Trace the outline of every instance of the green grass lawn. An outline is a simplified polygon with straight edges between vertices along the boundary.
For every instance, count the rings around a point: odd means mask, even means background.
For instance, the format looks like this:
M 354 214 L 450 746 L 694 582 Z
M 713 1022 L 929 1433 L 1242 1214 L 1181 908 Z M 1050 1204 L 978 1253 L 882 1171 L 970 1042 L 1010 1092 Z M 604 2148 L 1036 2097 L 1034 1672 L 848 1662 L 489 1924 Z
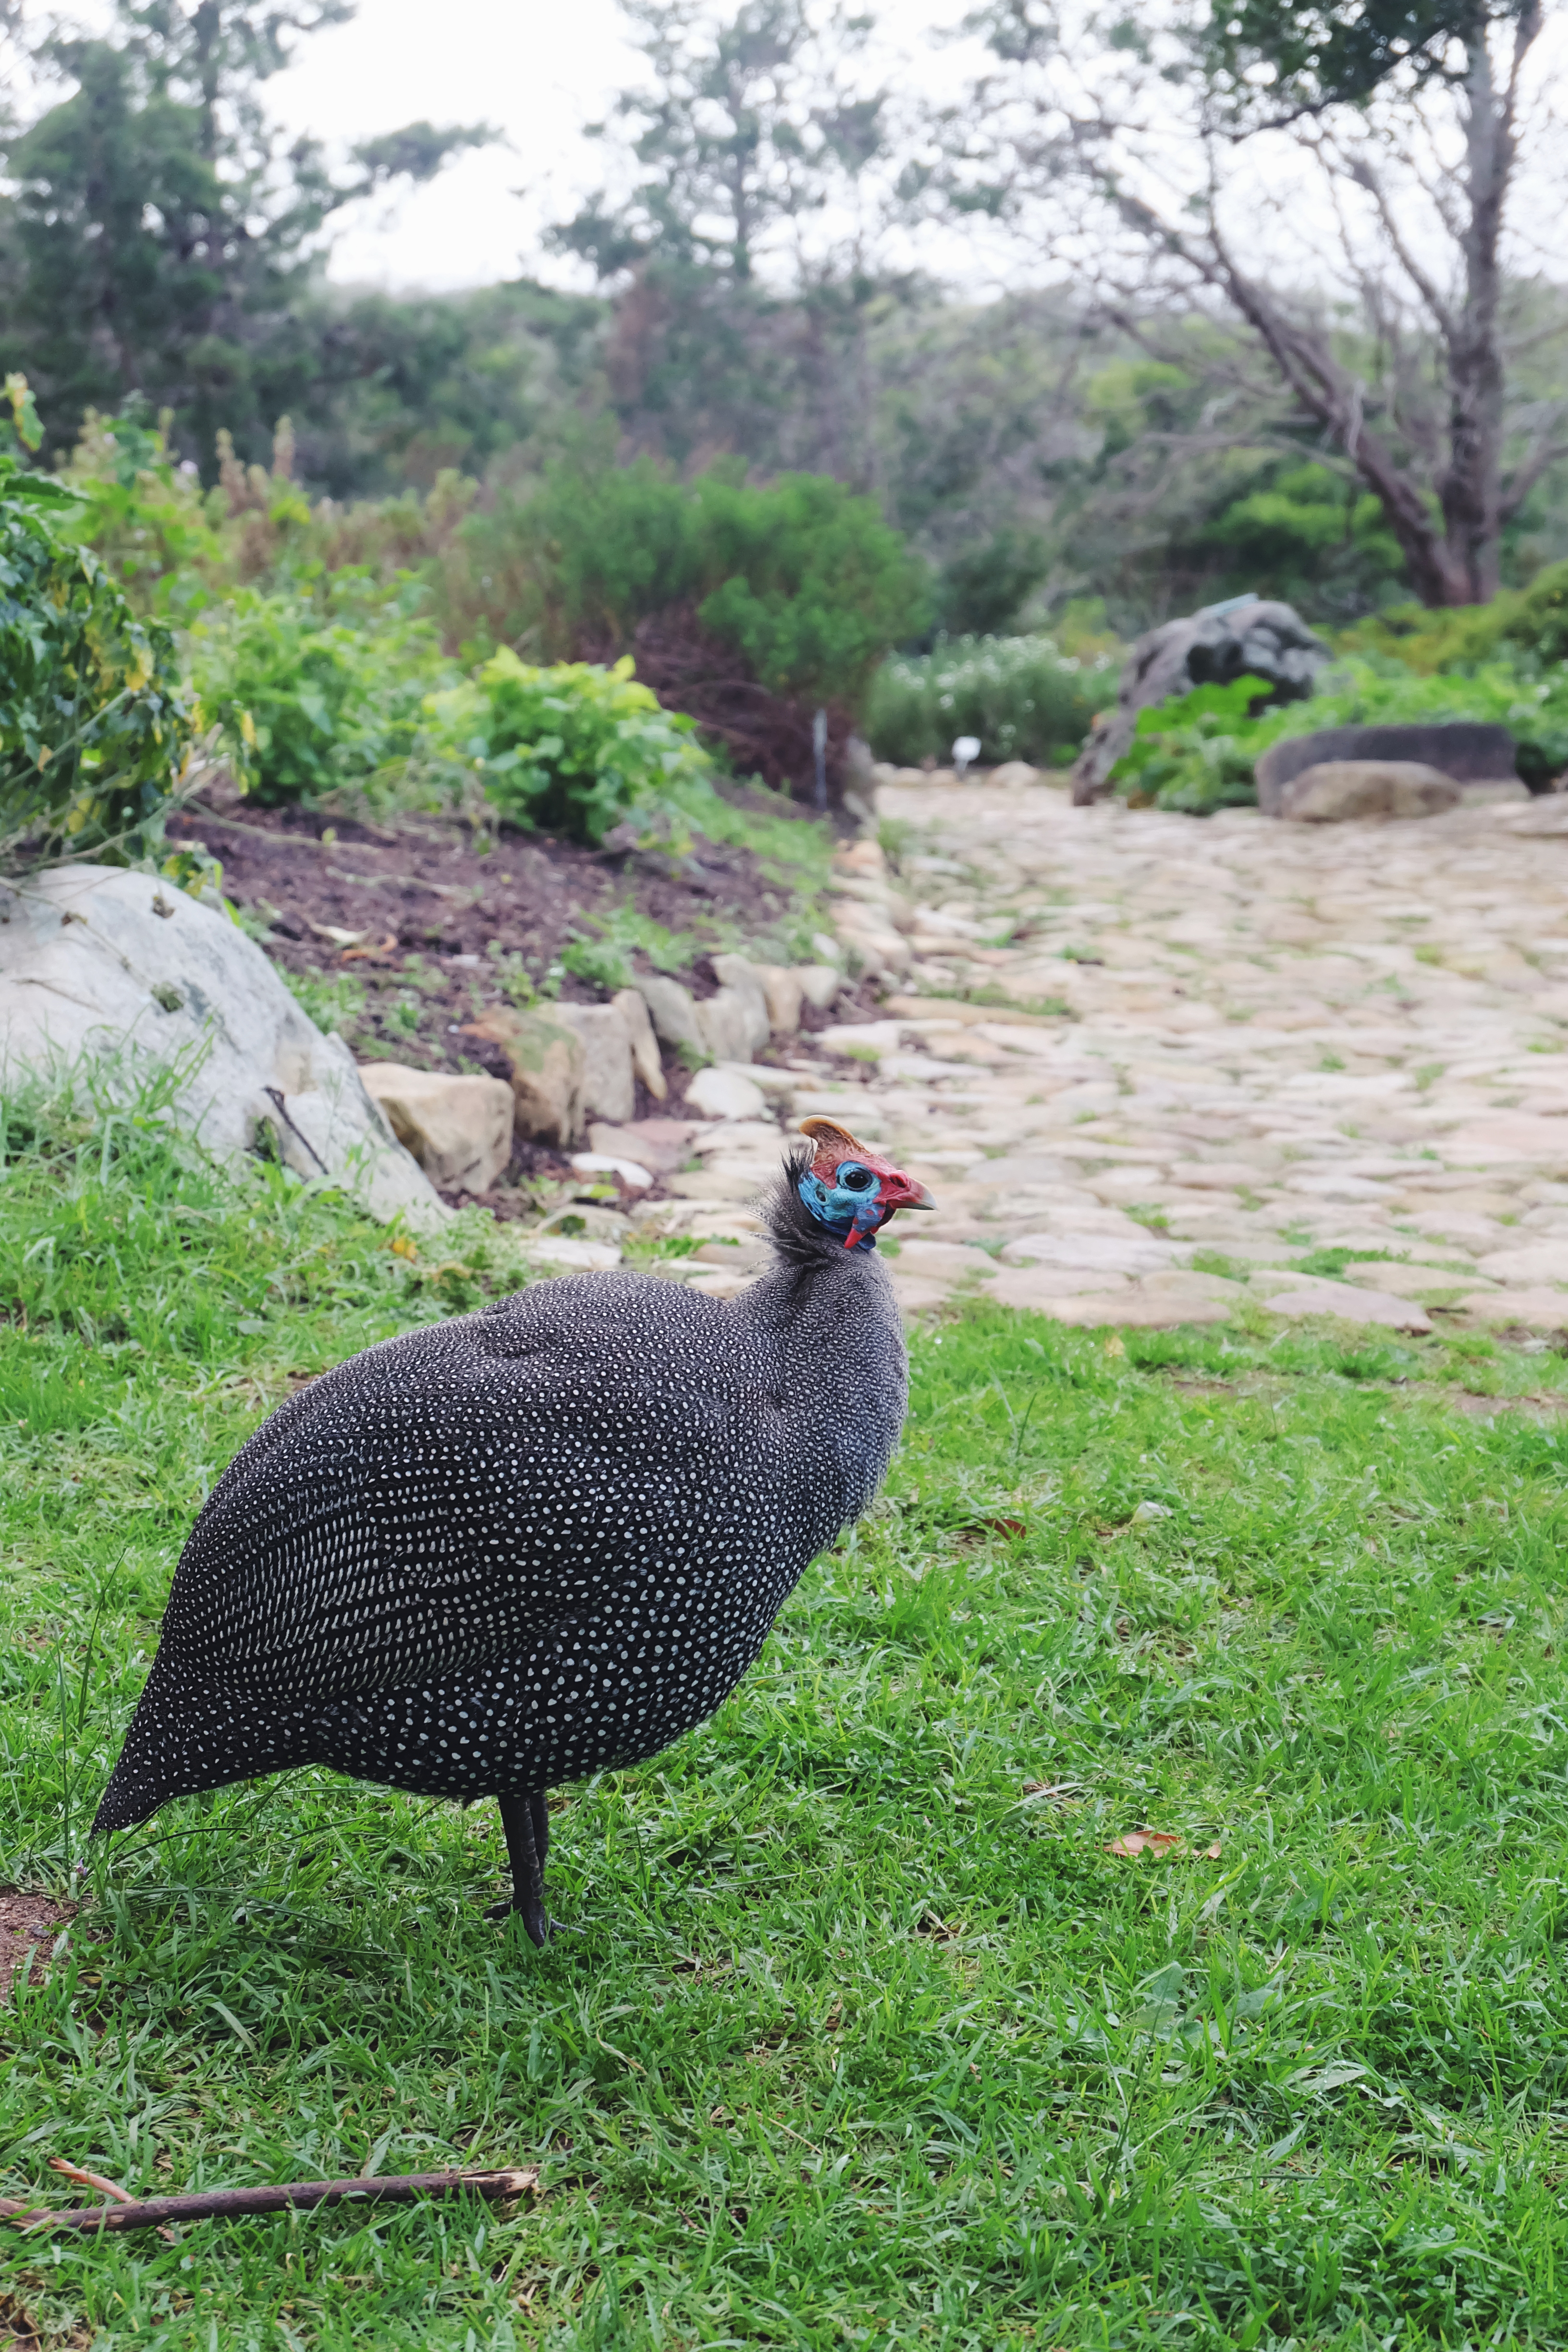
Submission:
M 115 2347 L 661 2347 L 1560 2346 L 1568 2343 L 1568 1733 L 1563 1712 L 1563 1362 L 1487 1343 L 1184 1333 L 1110 1339 L 984 1309 L 914 1338 L 913 1414 L 884 1499 L 794 1595 L 757 1670 L 713 1723 L 653 1765 L 561 1793 L 551 1860 L 552 1906 L 569 1927 L 544 1955 L 482 1913 L 505 1883 L 495 1810 L 417 1801 L 310 1772 L 184 1804 L 89 1859 L 91 1892 L 52 1969 L 0 2013 L 3 2193 L 70 2198 L 47 2160 L 58 2155 L 144 2192 L 346 2173 L 539 2162 L 540 2195 L 516 2211 L 460 2204 L 192 2225 L 176 2242 L 1 2237 L 13 2329 L 30 2312 L 47 2342 Z M 190 1520 L 231 1453 L 290 1382 L 408 1323 L 471 1305 L 509 1280 L 501 1240 L 467 1223 L 438 1265 L 275 1178 L 234 1192 L 147 1125 L 12 1106 L 0 1144 L 0 1496 L 4 1885 L 68 1891 Z M 1110 1849 L 1139 1827 L 1180 1842 L 1133 1855 Z

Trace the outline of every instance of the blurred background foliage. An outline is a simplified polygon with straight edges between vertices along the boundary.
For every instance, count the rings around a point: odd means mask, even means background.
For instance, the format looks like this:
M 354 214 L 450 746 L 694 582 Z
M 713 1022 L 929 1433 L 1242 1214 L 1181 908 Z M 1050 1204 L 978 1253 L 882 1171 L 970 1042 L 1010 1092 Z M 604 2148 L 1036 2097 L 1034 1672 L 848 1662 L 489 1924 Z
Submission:
M 863 21 L 767 0 L 713 16 L 690 0 L 626 0 L 653 71 L 605 125 L 605 185 L 552 234 L 595 290 L 569 293 L 528 279 L 445 296 L 337 288 L 324 275 L 333 220 L 366 193 L 426 180 L 486 128 L 412 123 L 334 163 L 308 142 L 283 142 L 267 120 L 266 86 L 314 26 L 342 20 L 351 3 L 122 0 L 93 38 L 51 27 L 28 51 L 38 105 L 8 126 L 0 218 L 0 359 L 42 422 L 16 462 L 58 474 L 77 495 L 50 528 L 103 572 L 139 625 L 167 624 L 238 773 L 264 798 L 383 787 L 419 761 L 426 705 L 506 646 L 526 665 L 612 666 L 627 653 L 667 706 L 691 712 L 720 766 L 799 788 L 809 778 L 812 715 L 826 706 L 835 767 L 856 723 L 893 760 L 941 760 L 955 734 L 979 735 L 984 757 L 1061 763 L 1114 688 L 1123 643 L 1159 620 L 1250 590 L 1283 597 L 1366 663 L 1360 700 L 1398 703 L 1411 673 L 1462 677 L 1512 664 L 1510 689 L 1473 688 L 1474 716 L 1529 697 L 1568 648 L 1568 459 L 1548 462 L 1502 537 L 1503 593 L 1476 610 L 1413 610 L 1403 555 L 1379 504 L 1287 396 L 1242 362 L 1239 327 L 1165 296 L 1110 316 L 1064 279 L 984 303 L 886 266 L 863 223 L 889 203 L 900 150 L 890 101 L 860 74 Z M 1517 392 L 1550 394 L 1563 297 L 1536 283 Z M 1348 312 L 1334 326 L 1338 354 L 1376 383 L 1379 354 Z M 802 226 L 837 222 L 805 261 Z

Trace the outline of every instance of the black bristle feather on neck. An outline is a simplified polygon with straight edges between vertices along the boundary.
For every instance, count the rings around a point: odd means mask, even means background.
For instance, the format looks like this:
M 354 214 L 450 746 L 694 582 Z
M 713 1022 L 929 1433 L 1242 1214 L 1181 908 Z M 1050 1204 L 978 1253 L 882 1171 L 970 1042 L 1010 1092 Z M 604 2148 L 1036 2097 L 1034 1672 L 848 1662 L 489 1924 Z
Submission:
M 843 1237 L 819 1223 L 799 1196 L 799 1183 L 814 1165 L 811 1150 L 804 1149 L 792 1151 L 775 1184 L 758 1206 L 781 1260 L 797 1269 L 869 1255 L 846 1247 Z

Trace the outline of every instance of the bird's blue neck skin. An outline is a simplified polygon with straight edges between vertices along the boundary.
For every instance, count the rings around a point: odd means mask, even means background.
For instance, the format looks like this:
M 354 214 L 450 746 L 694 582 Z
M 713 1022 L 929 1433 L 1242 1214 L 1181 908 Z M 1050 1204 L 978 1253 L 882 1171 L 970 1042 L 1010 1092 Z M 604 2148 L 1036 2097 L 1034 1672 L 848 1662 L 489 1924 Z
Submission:
M 799 1198 L 811 1214 L 847 1246 L 864 1251 L 875 1250 L 875 1233 L 886 1218 L 880 1201 L 880 1184 L 873 1171 L 852 1160 L 837 1167 L 832 1185 L 810 1170 L 800 1177 L 797 1187 Z

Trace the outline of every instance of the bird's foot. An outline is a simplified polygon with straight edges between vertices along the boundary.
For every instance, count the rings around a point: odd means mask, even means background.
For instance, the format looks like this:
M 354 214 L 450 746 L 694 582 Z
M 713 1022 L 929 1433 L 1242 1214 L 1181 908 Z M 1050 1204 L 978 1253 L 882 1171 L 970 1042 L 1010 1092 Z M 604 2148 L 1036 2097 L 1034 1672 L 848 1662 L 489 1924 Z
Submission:
M 514 1890 L 510 1909 L 520 1911 L 531 1941 L 542 1949 L 548 1942 L 552 1925 L 543 1902 L 544 1865 L 549 1845 L 548 1812 L 544 1792 L 536 1790 L 521 1797 L 509 1796 L 500 1799 L 500 1809 L 507 1840 Z
M 500 1901 L 488 1907 L 484 1916 L 490 1920 L 503 1921 L 515 1914 L 521 1915 L 531 1939 L 537 1948 L 543 1948 L 548 1943 L 552 1934 L 562 1924 L 552 1920 L 539 1902 L 527 1900 Z

